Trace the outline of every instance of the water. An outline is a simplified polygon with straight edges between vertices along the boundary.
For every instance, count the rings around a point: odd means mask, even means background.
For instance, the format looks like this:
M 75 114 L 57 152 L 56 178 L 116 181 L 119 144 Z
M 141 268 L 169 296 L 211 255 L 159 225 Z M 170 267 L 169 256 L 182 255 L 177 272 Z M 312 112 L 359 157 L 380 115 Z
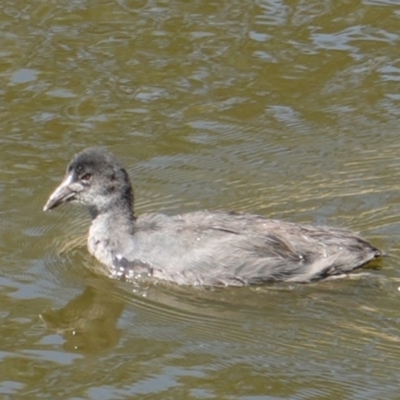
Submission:
M 0 349 L 0 396 L 9 399 L 57 398 L 80 399 L 327 399 L 399 399 L 399 234 L 399 93 L 399 5 L 393 1 L 336 2 L 330 1 L 105 1 L 73 1 L 49 2 L 4 1 L 0 6 L 1 46 L 0 57 L 1 101 L 0 216 L 0 287 L 1 306 Z M 44 215 L 41 210 L 73 154 L 93 144 L 105 145 L 122 159 L 130 174 L 135 188 L 137 213 L 160 211 L 171 213 L 201 209 L 230 209 L 253 212 L 301 223 L 327 224 L 352 228 L 392 256 L 383 261 L 383 269 L 358 278 L 307 285 L 272 285 L 260 288 L 212 290 L 173 287 L 163 284 L 130 286 L 94 275 L 90 270 L 96 263 L 87 253 L 85 239 L 89 219 L 84 209 L 68 206 Z

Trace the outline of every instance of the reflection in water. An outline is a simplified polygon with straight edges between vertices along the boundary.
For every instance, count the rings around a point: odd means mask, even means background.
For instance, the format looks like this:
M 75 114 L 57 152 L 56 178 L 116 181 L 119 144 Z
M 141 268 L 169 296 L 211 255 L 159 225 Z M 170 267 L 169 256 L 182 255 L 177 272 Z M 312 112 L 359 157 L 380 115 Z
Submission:
M 69 351 L 75 351 L 93 353 L 112 348 L 117 344 L 121 334 L 121 330 L 117 328 L 117 323 L 123 310 L 124 304 L 120 299 L 110 297 L 105 288 L 97 286 L 87 286 L 83 293 L 74 298 L 61 309 L 45 311 L 40 316 L 49 329 L 53 330 L 62 335 L 65 340 L 64 348 Z
M 347 280 L 340 285 L 336 282 L 306 285 L 277 285 L 255 288 L 209 290 L 177 287 L 172 285 L 153 285 L 145 288 L 128 285 L 95 278 L 83 292 L 61 309 L 43 315 L 48 327 L 62 334 L 65 340 L 64 349 L 101 358 L 113 366 L 109 378 L 126 386 L 126 396 L 151 393 L 166 396 L 169 389 L 178 389 L 183 381 L 195 388 L 205 388 L 214 380 L 225 382 L 237 375 L 236 390 L 250 390 L 262 397 L 266 388 L 257 380 L 260 374 L 268 381 L 268 393 L 278 397 L 284 392 L 297 398 L 298 391 L 325 396 L 329 393 L 341 393 L 341 385 L 354 386 L 358 371 L 346 371 L 343 367 L 332 369 L 342 358 L 345 351 L 347 361 L 356 360 L 361 351 L 369 361 L 358 365 L 362 371 L 379 368 L 380 361 L 374 358 L 377 352 L 386 355 L 387 368 L 394 369 L 399 351 L 393 352 L 392 343 L 398 343 L 398 323 L 386 321 L 384 328 L 370 321 L 387 310 L 375 308 L 372 299 L 366 304 L 364 299 L 359 300 L 355 294 L 369 291 L 376 296 L 389 284 L 369 277 L 359 277 L 358 281 Z M 93 382 L 98 374 L 90 358 L 75 363 L 67 370 L 68 378 L 74 380 L 85 369 L 85 376 Z M 229 387 L 217 385 L 211 392 L 220 399 Z M 104 387 L 101 381 L 94 384 L 99 390 Z M 313 384 L 306 383 L 312 378 Z

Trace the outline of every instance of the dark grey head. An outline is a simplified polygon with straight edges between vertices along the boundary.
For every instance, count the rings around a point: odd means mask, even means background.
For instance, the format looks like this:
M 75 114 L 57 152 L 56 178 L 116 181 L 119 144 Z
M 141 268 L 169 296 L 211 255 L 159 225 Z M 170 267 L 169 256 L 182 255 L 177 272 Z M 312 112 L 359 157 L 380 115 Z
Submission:
M 88 206 L 93 214 L 105 212 L 111 208 L 118 207 L 128 207 L 132 210 L 133 202 L 133 194 L 128 175 L 126 171 L 115 157 L 105 149 L 100 147 L 92 147 L 84 150 L 75 156 L 69 164 L 63 181 L 50 196 L 44 207 L 44 211 L 50 210 L 65 202 L 70 202 L 79 203 Z

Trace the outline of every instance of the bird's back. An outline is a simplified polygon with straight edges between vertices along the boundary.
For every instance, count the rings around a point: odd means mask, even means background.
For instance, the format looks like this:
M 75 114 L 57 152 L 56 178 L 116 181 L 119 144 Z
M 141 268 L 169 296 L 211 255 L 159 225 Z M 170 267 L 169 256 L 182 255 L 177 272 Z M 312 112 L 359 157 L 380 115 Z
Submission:
M 347 273 L 382 255 L 380 251 L 354 233 L 343 229 L 319 226 L 302 225 L 269 219 L 256 215 L 205 211 L 184 214 L 171 217 L 161 214 L 145 214 L 137 219 L 132 239 L 123 251 L 123 256 L 135 269 L 135 265 L 148 265 L 154 277 L 182 284 L 199 285 L 234 285 L 257 284 L 269 281 L 307 282 L 333 275 Z

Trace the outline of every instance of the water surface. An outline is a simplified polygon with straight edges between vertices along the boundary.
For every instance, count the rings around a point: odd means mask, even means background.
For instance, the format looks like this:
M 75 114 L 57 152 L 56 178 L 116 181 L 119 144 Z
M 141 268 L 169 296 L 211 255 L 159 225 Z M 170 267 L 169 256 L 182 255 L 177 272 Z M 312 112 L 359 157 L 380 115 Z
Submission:
M 0 290 L 2 323 L 0 329 L 0 394 L 5 398 L 129 399 L 133 398 L 170 399 L 396 399 L 400 388 L 399 249 L 400 224 L 399 184 L 400 170 L 399 90 L 400 71 L 399 32 L 400 6 L 394 1 L 198 1 L 75 1 L 47 2 L 4 1 L 0 6 L 1 149 L 0 168 Z M 135 189 L 137 213 L 159 211 L 171 213 L 201 209 L 225 209 L 252 212 L 301 223 L 327 224 L 352 228 L 391 255 L 380 269 L 359 278 L 306 285 L 272 285 L 260 288 L 212 290 L 173 287 L 164 284 L 131 286 L 90 273 L 96 263 L 86 251 L 85 237 L 89 220 L 84 210 L 69 206 L 44 215 L 41 210 L 48 196 L 58 182 L 71 156 L 86 146 L 105 145 L 120 157 L 131 175 Z

